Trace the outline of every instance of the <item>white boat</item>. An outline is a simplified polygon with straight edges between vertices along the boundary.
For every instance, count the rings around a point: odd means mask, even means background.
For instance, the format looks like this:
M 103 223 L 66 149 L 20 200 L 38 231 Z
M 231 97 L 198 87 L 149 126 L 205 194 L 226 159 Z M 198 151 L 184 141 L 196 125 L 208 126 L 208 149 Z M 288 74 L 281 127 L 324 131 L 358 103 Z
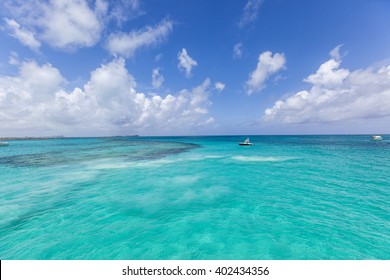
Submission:
M 375 135 L 371 137 L 371 140 L 376 141 L 381 141 L 382 139 L 383 138 L 379 135 Z
M 4 142 L 0 141 L 0 147 L 3 146 L 7 146 L 10 144 L 8 142 Z
M 246 146 L 251 146 L 255 144 L 251 143 L 249 138 L 247 138 L 244 142 L 240 142 L 239 145 Z

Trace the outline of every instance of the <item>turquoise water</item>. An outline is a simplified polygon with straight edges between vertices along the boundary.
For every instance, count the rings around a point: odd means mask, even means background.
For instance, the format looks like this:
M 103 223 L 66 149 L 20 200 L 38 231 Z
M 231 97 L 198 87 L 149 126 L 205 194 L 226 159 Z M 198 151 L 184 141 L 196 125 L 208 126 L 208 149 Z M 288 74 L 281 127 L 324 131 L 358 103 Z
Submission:
M 246 137 L 181 137 L 93 138 L 10 141 L 10 146 L 0 148 L 0 259 L 390 259 L 390 146 L 389 135 L 381 142 L 370 141 L 367 135 L 357 136 L 253 136 L 250 140 L 257 145 L 250 147 L 236 145 Z

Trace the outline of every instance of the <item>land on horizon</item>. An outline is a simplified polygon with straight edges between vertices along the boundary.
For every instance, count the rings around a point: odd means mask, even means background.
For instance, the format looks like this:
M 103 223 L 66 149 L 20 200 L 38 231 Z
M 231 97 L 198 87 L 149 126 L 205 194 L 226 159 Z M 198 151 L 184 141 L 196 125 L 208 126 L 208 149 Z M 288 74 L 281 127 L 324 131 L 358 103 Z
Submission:
M 85 138 L 130 138 L 141 137 L 139 138 L 146 137 L 168 137 L 166 138 L 175 137 L 234 137 L 246 137 L 269 136 L 369 136 L 378 135 L 385 136 L 390 134 L 382 133 L 381 134 L 375 133 L 370 134 L 364 133 L 356 134 L 251 134 L 239 134 L 217 135 L 141 135 L 124 135 L 102 136 L 61 136 L 63 135 L 55 136 L 34 136 L 12 137 L 7 136 L 5 137 L 0 137 L 0 140 L 6 141 L 13 140 L 36 140 L 59 139 L 64 139 Z

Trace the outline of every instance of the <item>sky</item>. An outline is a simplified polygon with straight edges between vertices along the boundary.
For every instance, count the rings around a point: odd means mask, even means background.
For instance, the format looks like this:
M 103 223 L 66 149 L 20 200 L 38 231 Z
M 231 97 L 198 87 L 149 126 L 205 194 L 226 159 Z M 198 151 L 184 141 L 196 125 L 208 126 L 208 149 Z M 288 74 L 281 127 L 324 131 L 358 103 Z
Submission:
M 246 135 L 269 134 L 390 134 L 390 1 L 386 0 L 195 0 L 30 0 L 2 0 L 0 4 L 0 136 L 50 136 L 173 135 Z

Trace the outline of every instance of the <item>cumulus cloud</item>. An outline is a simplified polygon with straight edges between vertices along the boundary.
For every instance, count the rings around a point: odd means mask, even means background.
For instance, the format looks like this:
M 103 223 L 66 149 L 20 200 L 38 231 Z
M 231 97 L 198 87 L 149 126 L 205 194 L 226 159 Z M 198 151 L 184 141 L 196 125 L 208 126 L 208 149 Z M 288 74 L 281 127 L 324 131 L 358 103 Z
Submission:
M 214 88 L 220 92 L 224 90 L 225 86 L 226 85 L 220 82 L 216 82 L 214 86 L 216 87 Z
M 179 62 L 178 67 L 180 70 L 184 70 L 186 74 L 187 79 L 188 78 L 191 76 L 191 72 L 193 67 L 198 65 L 196 61 L 189 56 L 186 49 L 184 48 L 179 52 L 178 57 Z
M 144 105 L 142 113 L 138 119 L 136 124 L 145 128 L 149 128 L 153 127 L 164 130 L 171 131 L 187 129 L 188 133 L 194 128 L 207 124 L 210 118 L 208 109 L 211 105 L 211 101 L 209 100 L 210 92 L 210 80 L 206 79 L 203 83 L 191 90 L 185 89 L 179 92 L 176 96 L 169 94 L 164 98 L 160 96 L 156 95 L 151 98 L 147 98 L 142 94 L 142 100 Z
M 161 43 L 165 41 L 167 37 L 173 29 L 173 22 L 167 19 L 163 19 L 159 24 L 154 27 L 148 26 L 140 30 L 134 31 L 129 32 L 131 33 L 117 33 L 110 35 L 108 40 L 107 47 L 110 52 L 127 58 L 133 56 L 137 49 L 148 46 L 152 45 L 156 45 Z
M 248 1 L 244 8 L 242 17 L 241 18 L 238 25 L 239 25 L 240 28 L 242 28 L 251 23 L 255 21 L 257 18 L 260 7 L 263 0 L 248 0 Z
M 49 100 L 52 101 L 56 92 L 60 91 L 66 84 L 66 80 L 61 75 L 59 71 L 50 64 L 39 65 L 33 61 L 31 62 L 24 62 L 20 64 L 19 72 L 17 76 L 0 76 L 0 117 L 2 121 L 0 126 L 3 133 L 6 131 L 28 130 L 32 127 L 43 129 L 42 123 L 47 116 L 47 110 L 48 106 L 44 104 Z
M 93 1 L 85 0 L 72 0 L 62 1 L 51 0 L 47 1 L 35 0 L 23 1 L 25 0 L 4 0 L 4 4 L 11 19 L 6 19 L 6 26 L 11 36 L 15 37 L 23 44 L 35 50 L 45 43 L 57 49 L 73 50 L 79 48 L 94 46 L 100 39 L 105 26 L 109 26 L 111 22 L 116 22 L 119 27 L 130 19 L 142 14 L 139 0 L 120 0 L 116 1 L 98 0 Z
M 152 86 L 157 89 L 161 87 L 164 81 L 164 78 L 162 74 L 161 75 L 159 71 L 160 69 L 158 68 L 156 68 L 152 70 Z
M 260 91 L 264 86 L 265 81 L 273 74 L 283 69 L 284 69 L 286 60 L 283 53 L 275 53 L 273 56 L 271 51 L 267 51 L 260 54 L 258 58 L 258 63 L 256 68 L 250 75 L 249 79 L 246 83 L 247 90 L 247 94 L 250 95 L 255 92 Z
M 149 96 L 136 91 L 136 81 L 126 68 L 124 59 L 118 58 L 92 71 L 89 80 L 82 87 L 78 87 L 71 90 L 66 89 L 67 81 L 56 68 L 49 64 L 40 65 L 33 61 L 20 63 L 18 76 L 0 76 L 0 116 L 2 120 L 0 127 L 2 131 L 13 135 L 23 133 L 39 134 L 94 135 L 146 133 L 153 134 L 180 134 L 187 133 L 203 125 L 207 125 L 213 122 L 208 110 L 211 105 L 210 96 L 210 80 L 206 79 L 202 84 L 190 90 L 185 89 L 175 94 Z
M 265 120 L 286 123 L 326 123 L 346 121 L 390 118 L 390 65 L 382 65 L 381 67 L 362 69 L 351 71 L 347 69 L 340 68 L 340 63 L 339 46 L 331 52 L 331 58 L 320 66 L 316 73 L 310 75 L 304 80 L 313 86 L 309 89 L 300 91 L 287 98 L 282 99 L 275 102 L 274 106 L 265 110 Z
M 43 30 L 42 38 L 52 46 L 59 48 L 66 48 L 89 47 L 94 45 L 99 40 L 102 29 L 102 25 L 97 15 L 88 5 L 87 1 L 75 0 L 69 1 L 51 1 L 49 5 L 44 6 L 44 17 L 40 24 Z
M 1 89 L 0 94 L 1 105 L 8 104 L 12 100 L 28 100 L 43 101 L 52 97 L 54 93 L 66 85 L 66 81 L 62 76 L 59 71 L 50 64 L 39 65 L 34 61 L 29 62 L 24 62 L 20 64 L 18 76 L 14 77 L 5 76 L 0 78 Z M 14 108 L 15 110 L 19 110 L 18 108 Z M 3 109 L 7 109 L 4 106 Z M 20 109 L 23 110 L 22 106 Z
M 233 50 L 233 57 L 236 58 L 241 58 L 242 56 L 242 43 L 236 43 L 238 44 L 234 45 Z
M 39 49 L 41 44 L 40 43 L 35 37 L 34 33 L 22 27 L 21 27 L 19 23 L 12 19 L 6 19 L 5 18 L 6 26 L 11 36 L 17 39 L 24 45 L 29 47 L 34 50 L 35 50 Z
M 339 69 L 340 63 L 341 63 L 339 51 L 341 44 L 334 49 L 330 53 L 332 58 L 326 62 L 321 65 L 315 74 L 310 75 L 303 81 L 316 85 L 320 86 L 321 85 L 329 87 L 333 86 L 337 86 L 342 83 L 345 78 L 349 76 L 349 71 L 345 69 Z
M 101 16 L 107 12 L 101 8 L 104 1 L 97 0 L 95 9 L 89 6 L 88 2 L 84 0 L 54 1 L 40 1 L 36 0 L 26 1 L 17 1 L 6 1 L 5 5 L 14 19 L 7 19 L 7 25 L 14 31 L 10 34 L 19 39 L 21 43 L 28 46 L 33 49 L 38 49 L 43 41 L 53 47 L 61 49 L 73 49 L 81 47 L 89 47 L 94 45 L 99 40 L 103 26 L 102 25 Z

